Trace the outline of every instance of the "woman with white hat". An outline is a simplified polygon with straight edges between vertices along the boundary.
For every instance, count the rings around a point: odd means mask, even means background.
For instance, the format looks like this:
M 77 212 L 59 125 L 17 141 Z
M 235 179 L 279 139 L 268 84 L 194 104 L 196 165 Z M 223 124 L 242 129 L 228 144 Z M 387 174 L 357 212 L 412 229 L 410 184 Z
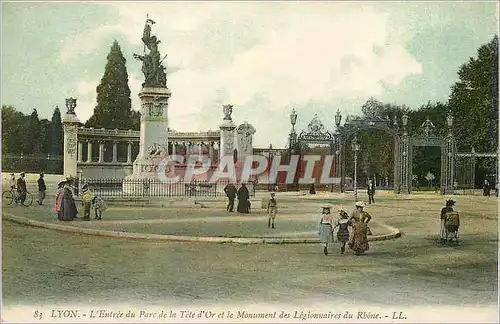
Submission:
M 365 204 L 362 202 L 356 202 L 356 210 L 350 219 L 353 225 L 353 229 L 349 244 L 350 249 L 354 250 L 356 255 L 363 253 L 369 249 L 368 238 L 367 239 L 369 229 L 367 224 L 371 220 L 371 216 L 367 212 L 363 211 Z
M 328 205 L 322 206 L 322 216 L 319 225 L 319 230 L 318 232 L 320 240 L 324 245 L 324 254 L 327 255 L 328 253 L 328 246 L 333 240 L 333 219 L 330 212 L 332 206 Z

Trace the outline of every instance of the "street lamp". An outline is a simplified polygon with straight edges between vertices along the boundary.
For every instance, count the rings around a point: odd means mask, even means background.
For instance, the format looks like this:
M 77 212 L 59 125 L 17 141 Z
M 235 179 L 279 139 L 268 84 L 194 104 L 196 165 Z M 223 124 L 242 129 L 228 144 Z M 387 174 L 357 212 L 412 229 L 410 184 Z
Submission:
M 452 111 L 448 112 L 448 114 L 446 118 L 447 122 L 447 126 L 450 128 L 452 127 L 453 123 L 453 117 L 451 113 L 451 112 Z
M 273 148 L 272 144 L 269 144 L 268 162 L 269 167 L 268 176 L 268 191 L 272 191 L 271 176 L 272 157 L 272 150 Z
M 405 113 L 402 117 L 402 122 L 404 127 L 406 127 L 408 122 L 408 115 Z
M 338 109 L 335 115 L 335 122 L 337 129 L 339 129 L 342 117 L 340 113 L 340 109 L 339 111 Z
M 354 152 L 354 194 L 355 202 L 359 201 L 358 200 L 357 193 L 357 156 L 358 152 L 360 149 L 357 138 L 357 134 L 355 134 L 354 138 L 351 144 L 352 145 L 352 149 Z
M 290 120 L 292 125 L 292 129 L 294 132 L 294 127 L 296 123 L 297 118 L 297 114 L 295 108 L 294 109 L 293 107 L 292 112 L 290 115 Z

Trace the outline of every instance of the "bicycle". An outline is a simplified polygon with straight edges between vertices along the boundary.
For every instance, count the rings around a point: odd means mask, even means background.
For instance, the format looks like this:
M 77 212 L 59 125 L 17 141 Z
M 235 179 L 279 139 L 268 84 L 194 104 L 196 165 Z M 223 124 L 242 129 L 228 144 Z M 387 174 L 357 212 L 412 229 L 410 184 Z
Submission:
M 20 198 L 16 190 L 10 189 L 12 190 L 7 190 L 2 193 L 2 200 L 3 204 L 5 204 L 10 205 L 14 203 L 18 204 Z M 26 192 L 26 198 L 22 204 L 27 207 L 31 205 L 33 201 L 33 197 L 30 192 Z

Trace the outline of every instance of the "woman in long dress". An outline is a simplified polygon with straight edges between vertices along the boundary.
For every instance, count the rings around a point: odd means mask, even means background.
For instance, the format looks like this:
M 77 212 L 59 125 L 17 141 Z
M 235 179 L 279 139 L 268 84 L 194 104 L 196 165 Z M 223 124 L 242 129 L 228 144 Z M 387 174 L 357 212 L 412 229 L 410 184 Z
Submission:
M 451 199 L 447 199 L 449 200 L 446 200 L 445 207 L 442 208 L 440 215 L 440 240 L 444 241 L 446 238 L 445 220 L 447 212 L 452 212 L 454 211 L 453 207 L 455 203 L 456 202 Z
M 61 219 L 61 209 L 63 197 L 63 188 L 66 183 L 66 181 L 62 181 L 58 183 L 58 188 L 56 194 L 56 200 L 54 210 L 55 213 L 57 213 L 57 217 L 60 221 Z
M 323 206 L 322 215 L 320 220 L 318 234 L 319 234 L 319 238 L 321 242 L 324 246 L 323 250 L 325 255 L 328 255 L 328 248 L 329 244 L 333 241 L 333 219 L 330 212 L 332 206 Z
M 357 255 L 361 254 L 368 250 L 369 250 L 368 237 L 368 224 L 372 217 L 367 213 L 363 211 L 364 206 L 364 202 L 356 202 L 356 210 L 353 215 L 350 219 L 353 225 L 353 229 L 349 244 L 350 249 L 352 249 L 355 253 Z
M 77 210 L 73 195 L 73 191 L 71 186 L 73 182 L 72 179 L 69 179 L 64 186 L 62 192 L 62 202 L 60 210 L 60 221 L 71 221 L 76 218 Z
M 245 183 L 242 183 L 237 193 L 238 199 L 237 211 L 240 213 L 249 213 L 249 209 L 250 205 L 249 200 L 249 193 L 248 188 L 247 188 Z

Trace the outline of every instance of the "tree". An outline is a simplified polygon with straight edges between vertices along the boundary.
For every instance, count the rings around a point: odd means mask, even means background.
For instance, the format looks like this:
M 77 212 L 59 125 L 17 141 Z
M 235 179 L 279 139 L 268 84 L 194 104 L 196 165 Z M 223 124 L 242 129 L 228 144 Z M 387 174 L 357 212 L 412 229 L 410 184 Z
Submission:
M 131 113 L 132 126 L 131 129 L 134 130 L 140 130 L 140 121 L 141 115 L 139 111 L 132 110 Z
M 34 108 L 31 114 L 28 119 L 28 124 L 25 130 L 27 133 L 25 137 L 26 145 L 28 149 L 27 153 L 40 154 L 42 151 L 42 131 L 40 121 L 38 115 L 37 110 Z
M 23 128 L 25 125 L 26 118 L 24 114 L 18 111 L 12 106 L 5 106 L 5 104 L 2 108 L 2 154 L 11 153 L 19 153 L 24 150 L 25 151 L 24 145 L 25 145 Z
M 61 117 L 61 113 L 58 107 L 56 106 L 53 113 L 50 123 L 49 127 L 48 138 L 50 144 L 48 149 L 48 153 L 53 156 L 58 156 L 62 155 L 63 149 L 63 129 Z
M 51 144 L 49 139 L 50 129 L 50 121 L 47 119 L 42 119 L 41 121 L 40 119 L 41 135 L 41 141 L 40 139 L 41 147 L 41 152 L 45 154 L 49 153 L 50 151 L 50 146 Z
M 134 124 L 134 116 L 131 107 L 131 101 L 130 96 L 131 92 L 128 83 L 128 75 L 126 67 L 126 60 L 116 39 L 112 45 L 108 55 L 104 73 L 100 84 L 96 87 L 97 95 L 97 105 L 94 110 L 94 114 L 90 118 L 84 126 L 88 127 L 114 129 L 131 129 Z
M 454 119 L 454 125 L 453 129 L 456 137 L 458 149 L 462 151 L 469 151 L 473 148 L 478 152 L 487 152 L 496 151 L 498 143 L 498 36 L 496 35 L 489 43 L 481 46 L 477 52 L 477 58 L 470 58 L 469 61 L 461 66 L 458 72 L 459 79 L 452 87 L 452 92 L 449 99 L 449 106 L 452 112 Z

